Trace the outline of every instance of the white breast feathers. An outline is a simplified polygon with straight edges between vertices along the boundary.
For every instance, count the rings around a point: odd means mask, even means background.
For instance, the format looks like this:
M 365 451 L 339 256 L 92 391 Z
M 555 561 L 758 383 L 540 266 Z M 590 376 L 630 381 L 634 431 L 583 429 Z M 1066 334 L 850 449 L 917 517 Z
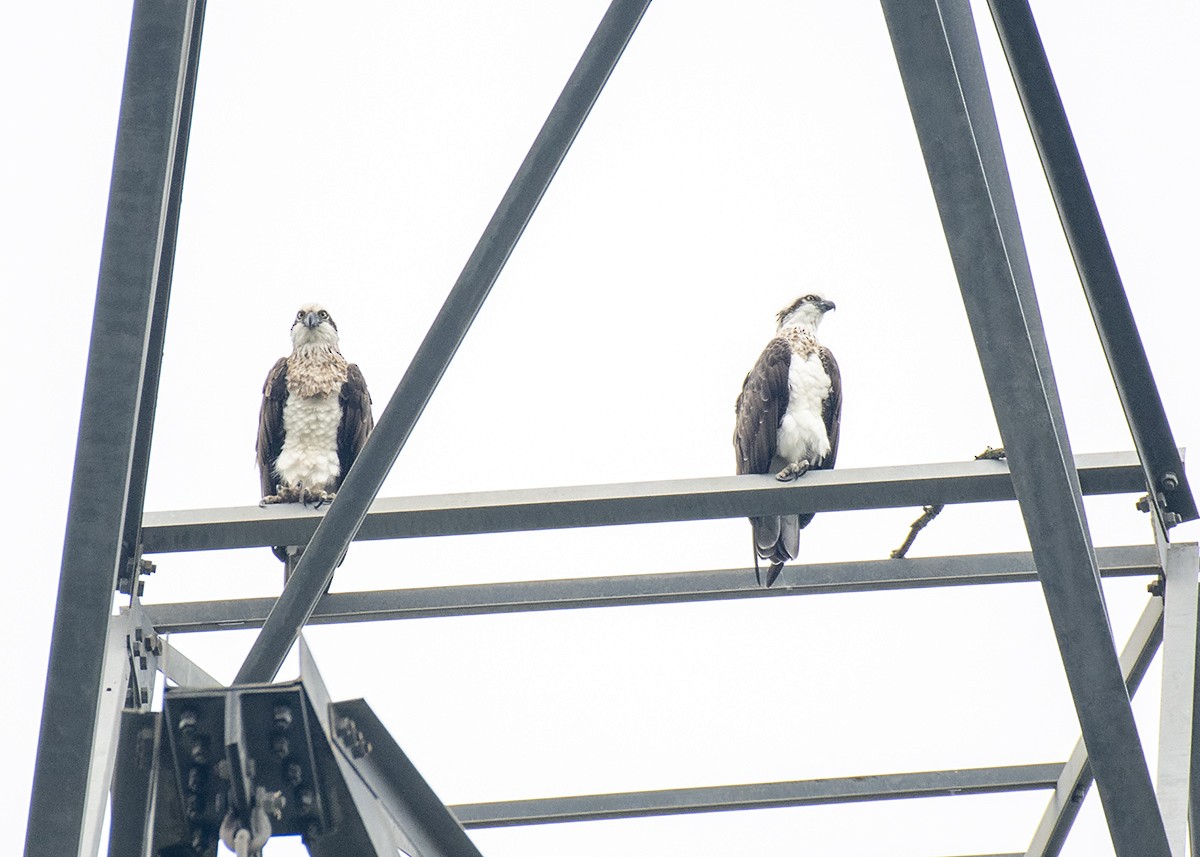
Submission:
M 291 394 L 284 406 L 283 417 L 285 436 L 283 447 L 275 465 L 275 471 L 284 487 L 297 488 L 301 486 L 311 491 L 336 491 L 341 472 L 338 450 L 337 435 L 342 413 L 339 397 L 341 384 L 330 394 L 307 397 Z
M 830 453 L 830 442 L 823 418 L 823 405 L 830 392 L 831 381 L 824 369 L 818 352 L 814 351 L 806 355 L 793 353 L 789 368 L 789 397 L 787 409 L 780 423 L 777 438 L 777 454 L 789 464 L 805 460 L 815 465 Z

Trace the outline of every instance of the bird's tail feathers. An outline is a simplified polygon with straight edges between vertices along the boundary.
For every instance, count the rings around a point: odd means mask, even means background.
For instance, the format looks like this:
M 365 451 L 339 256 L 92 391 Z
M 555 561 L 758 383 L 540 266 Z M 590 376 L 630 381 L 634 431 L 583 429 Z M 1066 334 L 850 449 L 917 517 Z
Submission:
M 784 566 L 784 562 L 772 562 L 769 567 L 766 578 L 765 583 L 760 581 L 760 585 L 764 588 L 770 588 L 781 572 Z
M 795 559 L 798 555 L 798 549 L 800 533 L 800 527 L 798 517 L 794 515 L 782 516 L 779 520 L 779 536 L 776 547 L 776 559 L 781 563 Z
M 751 518 L 755 550 L 755 564 L 756 580 L 761 587 L 769 588 L 778 577 L 785 563 L 797 557 L 800 527 L 797 516 L 775 516 Z M 767 560 L 770 564 L 765 576 L 765 581 L 760 565 L 760 560 Z
M 780 534 L 780 517 L 757 517 L 750 519 L 757 556 L 766 559 L 770 559 L 776 549 Z

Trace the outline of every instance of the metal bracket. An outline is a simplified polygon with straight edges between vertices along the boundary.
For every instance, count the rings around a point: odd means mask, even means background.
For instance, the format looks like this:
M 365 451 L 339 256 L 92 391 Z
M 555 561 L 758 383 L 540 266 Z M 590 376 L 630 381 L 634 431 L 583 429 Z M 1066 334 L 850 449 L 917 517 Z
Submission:
M 141 579 L 143 575 L 153 574 L 156 570 L 156 565 L 152 562 L 141 557 L 142 546 L 138 545 L 133 555 L 119 573 L 117 581 L 117 591 L 133 598 L 140 598 L 144 593 L 144 583 Z
M 148 630 L 141 624 L 135 624 L 130 633 L 126 635 L 126 646 L 130 663 L 129 677 L 126 693 L 125 708 L 149 711 L 154 696 L 157 676 L 160 670 L 160 659 L 163 653 L 162 641 L 152 628 Z
M 163 707 L 179 793 L 191 838 L 207 847 L 219 838 L 235 853 L 257 854 L 273 833 L 304 836 L 307 842 L 330 828 L 334 824 L 327 801 L 322 797 L 324 776 L 319 771 L 314 740 L 320 740 L 320 725 L 298 681 L 286 684 L 211 690 L 177 689 L 166 694 Z

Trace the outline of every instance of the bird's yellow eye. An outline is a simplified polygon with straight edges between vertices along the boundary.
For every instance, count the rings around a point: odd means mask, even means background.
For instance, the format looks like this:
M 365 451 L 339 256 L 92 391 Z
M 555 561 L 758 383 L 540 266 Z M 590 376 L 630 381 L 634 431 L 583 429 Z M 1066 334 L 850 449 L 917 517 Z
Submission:
M 304 314 L 303 310 L 297 312 L 296 318 L 299 319 L 303 319 L 304 315 Z
M 810 294 L 805 296 L 804 300 L 810 302 L 815 302 L 818 298 L 814 295 Z
M 322 309 L 319 313 L 320 318 L 324 319 L 329 317 L 328 316 L 328 312 Z

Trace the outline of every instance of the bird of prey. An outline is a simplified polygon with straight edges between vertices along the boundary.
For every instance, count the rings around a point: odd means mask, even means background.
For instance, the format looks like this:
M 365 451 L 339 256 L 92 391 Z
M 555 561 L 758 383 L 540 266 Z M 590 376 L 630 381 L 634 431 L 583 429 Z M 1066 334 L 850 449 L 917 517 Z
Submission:
M 746 377 L 735 406 L 736 420 L 734 439 L 738 474 L 775 472 L 781 482 L 801 477 L 809 468 L 828 469 L 834 466 L 838 445 L 842 396 L 840 371 L 832 353 L 817 340 L 816 331 L 824 315 L 835 308 L 835 304 L 816 292 L 806 294 L 777 314 L 777 332 Z M 757 574 L 759 558 L 770 563 L 765 585 L 770 587 L 787 561 L 795 558 L 798 552 L 799 531 L 811 521 L 813 514 L 750 518 L 754 539 Z
M 302 305 L 291 325 L 292 353 L 279 359 L 270 371 L 264 384 L 256 448 L 263 504 L 311 501 L 318 505 L 331 501 L 374 426 L 370 396 L 360 369 L 341 355 L 337 326 L 329 312 L 317 303 Z M 275 554 L 287 562 L 278 547 Z

